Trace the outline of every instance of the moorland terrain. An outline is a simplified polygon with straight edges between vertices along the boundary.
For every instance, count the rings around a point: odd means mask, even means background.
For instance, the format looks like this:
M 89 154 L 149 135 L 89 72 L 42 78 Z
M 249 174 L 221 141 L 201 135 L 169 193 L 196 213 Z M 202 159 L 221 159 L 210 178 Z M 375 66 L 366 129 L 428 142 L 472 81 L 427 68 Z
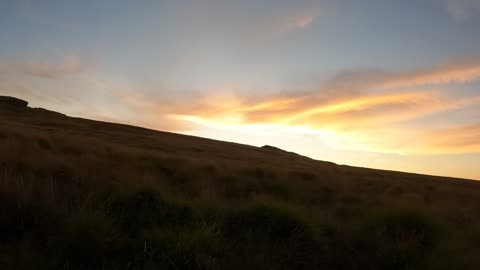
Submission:
M 337 165 L 333 163 L 315 160 L 270 146 L 256 147 L 122 125 L 70 117 L 43 109 L 30 108 L 24 103 L 4 99 L 0 104 L 0 269 L 480 269 L 480 182 L 476 181 Z

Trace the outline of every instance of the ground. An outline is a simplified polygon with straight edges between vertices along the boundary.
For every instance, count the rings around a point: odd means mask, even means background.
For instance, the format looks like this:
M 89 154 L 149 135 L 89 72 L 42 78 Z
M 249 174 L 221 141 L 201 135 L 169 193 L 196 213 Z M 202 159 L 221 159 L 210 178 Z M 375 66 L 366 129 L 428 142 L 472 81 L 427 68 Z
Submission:
M 311 159 L 270 146 L 261 148 L 121 125 L 74 118 L 46 110 L 28 108 L 17 110 L 2 108 L 0 112 L 0 269 L 479 269 L 480 265 L 480 182 L 474 181 L 343 166 Z

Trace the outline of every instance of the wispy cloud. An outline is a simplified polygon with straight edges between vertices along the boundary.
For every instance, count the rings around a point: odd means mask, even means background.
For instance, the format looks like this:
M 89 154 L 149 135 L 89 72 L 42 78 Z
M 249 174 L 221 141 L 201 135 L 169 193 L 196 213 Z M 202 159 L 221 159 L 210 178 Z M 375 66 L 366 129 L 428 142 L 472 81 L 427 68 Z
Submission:
M 463 63 L 454 63 L 431 69 L 388 75 L 387 77 L 381 85 L 381 88 L 394 88 L 418 86 L 443 84 L 454 83 L 463 83 L 473 81 L 480 78 L 480 62 L 474 62 L 471 61 Z
M 310 132 L 334 132 L 337 138 L 342 138 L 336 147 L 346 147 L 352 150 L 358 149 L 381 152 L 406 153 L 427 153 L 430 149 L 432 153 L 453 153 L 448 149 L 453 149 L 456 141 L 449 141 L 451 147 L 426 147 L 430 139 L 418 135 L 428 131 L 428 126 L 414 130 L 408 129 L 408 121 L 416 120 L 442 113 L 480 105 L 480 96 L 465 96 L 449 91 L 448 86 L 453 83 L 467 83 L 480 78 L 480 63 L 457 63 L 410 72 L 398 73 L 383 71 L 364 71 L 343 73 L 328 81 L 316 91 L 305 92 L 301 94 L 277 95 L 261 99 L 231 95 L 214 95 L 178 103 L 171 103 L 165 106 L 156 104 L 147 99 L 143 99 L 154 112 L 158 106 L 157 112 L 185 122 L 191 122 L 196 125 L 238 126 L 263 125 L 292 128 Z M 381 133 L 388 129 L 394 134 L 403 134 L 407 132 L 410 137 L 418 137 L 416 149 L 403 144 L 405 138 L 395 137 L 385 137 Z M 431 84 L 441 86 L 442 88 L 430 89 Z M 480 141 L 480 137 L 473 136 L 469 139 Z M 446 127 L 453 123 L 444 122 Z
M 42 60 L 35 58 L 30 58 L 26 57 L 19 59 L 4 59 L 0 64 L 0 74 L 4 77 L 32 76 L 37 77 L 54 79 L 61 78 L 80 73 L 86 70 L 87 66 L 85 60 L 75 53 L 69 53 L 59 60 L 44 59 Z
M 321 14 L 319 10 L 310 10 L 308 11 L 304 11 L 292 14 L 281 19 L 278 26 L 280 30 L 289 31 L 306 28 L 310 26 Z
M 76 54 L 69 54 L 60 62 L 41 61 L 35 60 L 28 61 L 20 64 L 21 68 L 23 72 L 29 75 L 48 78 L 59 78 L 67 76 L 81 72 L 85 69 L 85 64 L 80 57 Z
M 89 113 L 82 116 L 120 121 L 152 128 L 173 131 L 186 131 L 201 127 L 228 128 L 236 128 L 255 131 L 258 126 L 267 126 L 271 130 L 286 132 L 316 134 L 324 139 L 330 147 L 350 150 L 410 154 L 444 154 L 473 152 L 479 152 L 480 138 L 477 125 L 459 128 L 453 127 L 457 124 L 445 120 L 441 129 L 426 126 L 411 128 L 410 121 L 418 121 L 437 114 L 470 108 L 480 107 L 480 95 L 466 95 L 448 90 L 451 84 L 468 83 L 480 78 L 480 62 L 457 62 L 450 64 L 408 72 L 392 72 L 381 70 L 370 70 L 343 72 L 322 84 L 313 91 L 303 91 L 296 89 L 290 93 L 277 94 L 261 98 L 257 97 L 237 95 L 232 89 L 216 89 L 211 95 L 201 96 L 195 95 L 177 96 L 173 90 L 156 86 L 155 91 L 121 80 L 109 80 L 105 78 L 93 77 L 90 82 L 87 75 L 82 81 L 95 99 L 89 108 Z M 59 64 L 20 65 L 24 74 L 49 78 L 57 78 L 81 71 L 82 61 L 75 57 L 67 57 Z M 22 86 L 21 80 L 16 80 L 18 88 Z M 6 80 L 0 80 L 0 92 L 3 84 Z
M 227 102 L 231 106 L 221 107 L 203 104 L 196 104 L 189 108 L 184 106 L 182 111 L 176 110 L 175 115 L 195 116 L 213 120 L 221 123 L 252 124 L 267 123 L 294 126 L 306 126 L 314 128 L 329 128 L 339 130 L 354 130 L 374 127 L 380 124 L 391 124 L 421 117 L 440 112 L 462 108 L 473 105 L 480 104 L 480 97 L 470 98 L 455 98 L 444 94 L 444 91 L 436 90 L 420 90 L 407 92 L 370 95 L 372 94 L 365 94 L 358 96 L 345 97 L 337 100 L 328 100 L 318 104 L 312 104 L 309 97 L 299 97 L 271 99 L 255 103 L 239 100 Z M 221 100 L 217 100 L 218 104 L 225 103 Z
M 183 103 L 176 103 L 173 98 L 166 93 L 161 99 L 157 96 L 147 94 L 145 90 L 140 87 L 136 87 L 123 83 L 114 83 L 101 80 L 97 80 L 96 84 L 101 84 L 103 88 L 109 89 L 109 96 L 114 104 L 123 106 L 121 111 L 126 112 L 130 115 L 130 119 L 129 123 L 143 126 L 149 128 L 158 129 L 166 131 L 172 131 L 181 132 L 192 128 L 194 124 L 188 121 L 176 118 L 170 115 L 171 111 L 180 110 L 182 106 L 185 107 L 186 100 L 183 100 Z M 163 91 L 157 89 L 157 92 L 167 93 L 167 90 Z M 120 119 L 116 118 L 118 122 Z
M 259 40 L 269 39 L 285 35 L 306 29 L 312 26 L 322 14 L 321 9 L 317 7 L 311 7 L 313 8 L 290 11 L 276 16 L 270 16 L 253 23 L 254 25 L 241 32 L 243 32 L 242 36 L 246 39 L 250 39 Z
M 480 152 L 480 124 L 471 124 L 473 125 L 468 125 L 438 129 L 426 132 L 417 138 L 417 143 L 413 142 L 413 151 L 420 153 L 436 153 L 441 154 L 448 153 L 453 154 L 472 153 L 476 153 Z

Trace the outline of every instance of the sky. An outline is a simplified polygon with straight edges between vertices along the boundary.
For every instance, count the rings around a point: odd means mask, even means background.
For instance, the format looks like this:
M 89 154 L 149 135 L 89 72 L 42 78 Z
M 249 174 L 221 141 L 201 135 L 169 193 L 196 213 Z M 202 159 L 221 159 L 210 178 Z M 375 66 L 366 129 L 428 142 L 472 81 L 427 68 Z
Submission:
M 480 179 L 480 0 L 274 0 L 245 0 L 241 1 L 199 0 L 144 1 L 68 0 L 0 0 L 0 95 L 10 95 L 28 100 L 33 107 L 42 107 L 75 116 L 120 123 L 259 146 L 271 145 L 317 159 L 356 166 L 476 179 Z

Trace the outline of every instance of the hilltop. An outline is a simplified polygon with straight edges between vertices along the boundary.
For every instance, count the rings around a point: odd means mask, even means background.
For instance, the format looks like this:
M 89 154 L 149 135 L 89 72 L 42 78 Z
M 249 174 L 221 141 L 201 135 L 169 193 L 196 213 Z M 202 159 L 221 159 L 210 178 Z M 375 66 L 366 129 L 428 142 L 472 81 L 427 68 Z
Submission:
M 480 265 L 480 229 L 480 183 L 476 181 L 337 165 L 331 162 L 315 160 L 271 146 L 257 147 L 135 127 L 72 117 L 42 109 L 28 107 L 28 102 L 0 96 L 0 269 L 478 269 Z
M 0 109 L 26 109 L 28 106 L 28 102 L 14 97 L 6 96 L 0 96 Z

